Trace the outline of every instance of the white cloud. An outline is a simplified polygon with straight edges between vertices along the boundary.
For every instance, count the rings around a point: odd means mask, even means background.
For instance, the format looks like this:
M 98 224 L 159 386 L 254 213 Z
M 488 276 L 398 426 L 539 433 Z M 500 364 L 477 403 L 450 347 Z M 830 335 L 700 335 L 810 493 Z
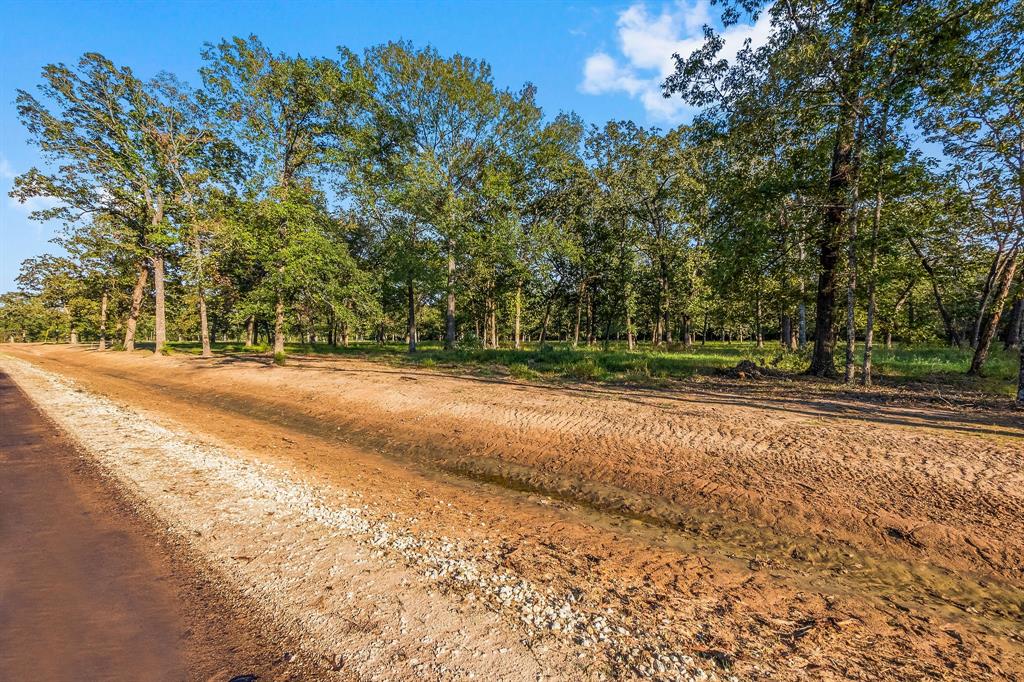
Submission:
M 629 68 L 621 68 L 613 57 L 603 52 L 598 52 L 587 59 L 584 66 L 584 80 L 580 87 L 584 93 L 596 95 L 622 91 L 634 96 L 641 93 L 646 84 L 642 80 L 634 76 Z
M 673 53 L 685 57 L 703 45 L 703 26 L 713 21 L 708 0 L 678 0 L 675 4 L 663 7 L 660 13 L 652 14 L 645 3 L 641 2 L 632 5 L 618 15 L 617 38 L 621 58 L 617 59 L 605 51 L 597 51 L 585 61 L 580 89 L 584 93 L 594 95 L 622 93 L 640 101 L 652 119 L 669 123 L 677 123 L 693 114 L 694 110 L 677 98 L 666 99 L 662 95 L 661 84 L 674 70 Z M 764 43 L 770 34 L 770 18 L 765 10 L 755 24 L 736 24 L 724 30 L 722 36 L 725 42 L 720 56 L 732 60 L 748 38 L 755 47 Z

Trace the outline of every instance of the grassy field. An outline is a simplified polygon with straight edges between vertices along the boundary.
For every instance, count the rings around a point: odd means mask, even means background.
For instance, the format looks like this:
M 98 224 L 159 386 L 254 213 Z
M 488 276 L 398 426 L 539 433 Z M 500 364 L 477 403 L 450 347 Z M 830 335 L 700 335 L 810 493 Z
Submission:
M 607 351 L 599 346 L 572 348 L 567 345 L 527 346 L 521 350 L 466 348 L 446 352 L 437 342 L 422 342 L 417 353 L 409 355 L 404 344 L 380 344 L 365 342 L 337 348 L 326 344 L 287 344 L 287 354 L 346 356 L 401 365 L 469 371 L 483 375 L 507 375 L 524 380 L 565 379 L 656 384 L 666 380 L 684 378 L 699 374 L 711 374 L 734 366 L 744 359 L 787 373 L 799 373 L 809 364 L 805 353 L 783 353 L 777 343 L 768 343 L 760 350 L 752 343 L 711 342 L 686 349 L 680 345 L 657 350 L 647 346 L 629 352 L 623 344 L 613 344 Z M 874 360 L 875 371 L 880 380 L 895 383 L 911 382 L 1009 395 L 1013 395 L 1017 370 L 1017 353 L 994 348 L 986 367 L 985 376 L 978 378 L 964 376 L 972 355 L 971 349 L 920 346 L 875 349 Z M 270 352 L 265 346 L 248 347 L 235 343 L 220 343 L 214 345 L 217 353 Z M 172 343 L 172 352 L 199 353 L 198 343 Z

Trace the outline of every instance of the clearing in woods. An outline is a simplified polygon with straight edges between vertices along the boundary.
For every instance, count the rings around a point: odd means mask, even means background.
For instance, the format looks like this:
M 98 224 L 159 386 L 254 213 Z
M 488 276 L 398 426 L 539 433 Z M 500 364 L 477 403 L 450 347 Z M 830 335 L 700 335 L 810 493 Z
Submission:
M 200 513 L 232 514 L 242 478 L 278 497 L 283 528 L 244 539 L 244 526 L 227 525 L 218 533 L 239 535 L 239 547 L 195 539 L 196 551 L 235 577 L 240 588 L 280 621 L 301 604 L 306 622 L 289 622 L 290 633 L 332 666 L 370 674 L 402 661 L 415 674 L 439 678 L 458 671 L 515 679 L 530 674 L 581 679 L 610 674 L 670 674 L 787 678 L 845 676 L 891 677 L 1014 678 L 1024 672 L 1024 480 L 1020 415 L 912 404 L 878 404 L 818 395 L 809 386 L 705 381 L 672 391 L 640 391 L 584 384 L 555 386 L 400 369 L 367 362 L 306 357 L 275 368 L 267 358 L 238 356 L 210 359 L 105 353 L 67 346 L 6 345 L 3 352 L 52 374 L 44 375 L 13 359 L 15 379 L 44 386 L 43 376 L 66 376 L 86 396 L 108 397 L 117 419 L 141 419 L 208 444 L 224 459 L 204 489 L 173 502 L 177 489 L 157 485 L 170 469 L 145 471 L 153 455 L 127 474 L 157 513 L 189 529 Z M 312 539 L 316 556 L 297 562 L 309 572 L 260 591 L 245 581 L 288 572 L 300 523 L 286 523 L 288 506 L 310 498 L 300 513 L 335 530 Z M 461 633 L 466 623 L 465 656 L 421 644 L 430 623 Z M 403 605 L 392 608 L 360 603 L 358 572 L 350 563 L 382 571 L 377 597 Z M 192 506 L 206 494 L 222 500 L 211 511 Z M 188 464 L 199 481 L 204 464 Z

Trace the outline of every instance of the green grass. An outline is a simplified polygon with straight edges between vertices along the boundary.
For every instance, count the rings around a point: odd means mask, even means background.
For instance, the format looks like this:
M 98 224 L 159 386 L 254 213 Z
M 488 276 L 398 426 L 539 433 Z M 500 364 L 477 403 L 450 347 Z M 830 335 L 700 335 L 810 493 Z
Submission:
M 752 343 L 711 342 L 688 349 L 678 345 L 665 349 L 652 349 L 649 345 L 630 352 L 622 342 L 604 350 L 599 346 L 572 348 L 565 344 L 543 346 L 528 345 L 521 350 L 467 348 L 445 351 L 438 342 L 420 342 L 418 353 L 408 354 L 404 344 L 382 344 L 363 342 L 336 348 L 326 344 L 287 344 L 286 353 L 331 355 L 382 361 L 397 365 L 467 371 L 486 376 L 507 376 L 524 381 L 562 379 L 582 381 L 613 381 L 657 385 L 667 380 L 684 378 L 730 368 L 745 359 L 786 372 L 799 373 L 808 365 L 807 352 L 785 354 L 776 342 L 769 342 L 760 350 Z M 971 349 L 955 349 L 942 346 L 915 346 L 890 349 L 876 348 L 874 358 L 876 377 L 894 383 L 913 383 L 1013 395 L 1017 372 L 1017 354 L 994 347 L 982 378 L 964 376 L 972 355 Z M 267 346 L 247 347 L 240 343 L 217 343 L 214 347 L 218 353 L 269 353 Z M 170 346 L 177 352 L 200 353 L 199 343 L 175 343 Z

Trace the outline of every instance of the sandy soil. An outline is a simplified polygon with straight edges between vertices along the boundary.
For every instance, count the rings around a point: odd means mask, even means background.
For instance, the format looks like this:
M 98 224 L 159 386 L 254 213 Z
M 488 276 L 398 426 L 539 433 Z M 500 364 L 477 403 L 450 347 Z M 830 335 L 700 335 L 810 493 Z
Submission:
M 241 577 L 240 584 L 280 620 L 305 612 L 310 622 L 291 621 L 295 634 L 329 642 L 343 658 L 361 650 L 348 669 L 371 675 L 404 660 L 418 660 L 425 678 L 494 674 L 510 679 L 711 674 L 744 678 L 1019 679 L 1024 669 L 1024 476 L 1022 464 L 1023 423 L 1013 415 L 808 396 L 798 385 L 768 388 L 711 383 L 668 393 L 597 387 L 556 387 L 405 371 L 354 361 L 303 359 L 279 369 L 260 359 L 154 358 L 50 346 L 5 346 L 2 351 L 69 378 L 128 411 L 121 439 L 131 441 L 144 424 L 160 424 L 170 443 L 201 439 L 225 466 L 189 494 L 177 490 L 201 479 L 194 462 L 152 470 L 133 483 L 157 514 L 187 525 L 226 523 L 216 534 L 228 543 L 250 538 L 261 554 L 192 542 Z M 358 523 L 347 517 L 342 539 L 299 536 L 306 522 L 261 533 L 224 520 L 233 507 L 185 507 L 183 501 L 239 495 L 228 487 L 254 480 L 242 465 L 257 467 L 271 510 L 281 506 L 280 480 L 304 490 L 293 513 L 308 519 L 309 510 L 359 510 Z M 455 647 L 494 657 L 484 669 L 421 646 L 400 633 L 410 611 L 439 626 L 474 623 Z M 324 565 L 300 578 L 285 569 L 300 552 L 318 554 Z M 362 560 L 384 584 L 369 603 L 360 600 Z M 341 609 L 376 617 L 340 632 Z M 249 586 L 270 572 L 284 581 L 262 592 Z M 150 457 L 142 455 L 119 475 L 136 477 Z M 324 599 L 321 578 L 346 593 Z M 400 606 L 380 610 L 394 596 Z

